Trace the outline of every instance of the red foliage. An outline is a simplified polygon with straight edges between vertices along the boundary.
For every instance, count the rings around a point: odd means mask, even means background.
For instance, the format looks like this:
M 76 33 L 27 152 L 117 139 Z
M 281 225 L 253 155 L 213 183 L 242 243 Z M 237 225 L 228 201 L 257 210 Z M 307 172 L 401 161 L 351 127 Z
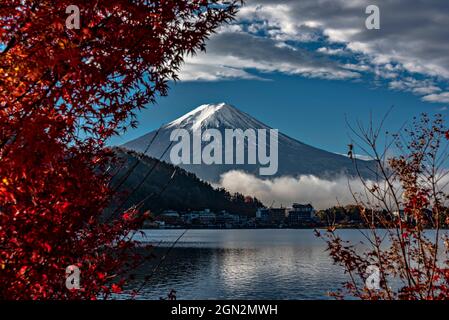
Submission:
M 393 156 L 388 156 L 390 149 L 378 151 L 378 139 L 381 128 L 375 129 L 372 125 L 358 133 L 363 150 L 368 150 L 378 165 L 378 169 L 369 181 L 361 177 L 365 191 L 353 194 L 358 206 L 362 209 L 360 214 L 366 228 L 360 231 L 365 239 L 358 244 L 343 240 L 334 228 L 323 235 L 317 231 L 317 236 L 324 238 L 327 242 L 329 253 L 335 264 L 341 265 L 349 276 L 349 281 L 341 291 L 332 294 L 339 298 L 354 296 L 361 299 L 449 300 L 449 236 L 446 230 L 449 226 L 448 163 L 449 138 L 447 127 L 441 115 L 436 115 L 432 118 L 424 114 L 419 118 L 415 118 L 411 127 L 393 135 L 393 142 L 396 149 Z M 377 267 L 377 287 L 368 286 L 367 280 L 370 276 L 369 267 Z
M 138 228 L 143 217 L 135 210 L 128 210 L 122 217 L 111 223 L 102 222 L 101 215 L 113 195 L 108 186 L 109 177 L 105 168 L 114 156 L 104 147 L 108 138 L 130 125 L 135 125 L 134 111 L 154 102 L 156 95 L 166 95 L 168 81 L 174 79 L 185 55 L 204 48 L 204 40 L 221 23 L 231 19 L 237 8 L 237 3 L 201 0 L 142 1 L 117 0 L 99 1 L 2 0 L 0 7 L 0 270 L 0 299 L 57 299 L 110 297 L 110 293 L 121 293 L 124 284 L 122 276 L 130 268 L 134 267 L 139 257 L 130 250 L 135 244 L 126 237 L 130 231 Z M 70 265 L 78 266 L 81 272 L 81 289 L 68 291 L 65 286 L 65 268 Z M 65 28 L 66 7 L 75 3 L 81 10 L 81 30 Z

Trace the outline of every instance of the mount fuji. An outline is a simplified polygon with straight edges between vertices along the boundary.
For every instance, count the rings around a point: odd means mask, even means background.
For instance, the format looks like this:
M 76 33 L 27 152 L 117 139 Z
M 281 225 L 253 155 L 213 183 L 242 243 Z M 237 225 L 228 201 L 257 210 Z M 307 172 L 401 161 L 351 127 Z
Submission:
M 198 130 L 217 129 L 224 135 L 225 129 L 240 129 L 244 131 L 248 129 L 264 129 L 268 130 L 272 128 L 230 105 L 225 103 L 209 104 L 202 105 L 181 117 L 163 126 L 159 129 L 144 135 L 123 145 L 127 149 L 139 152 L 164 161 L 170 163 L 170 151 L 173 145 L 170 140 L 170 136 L 173 130 L 184 129 L 191 133 Z M 275 177 L 288 176 L 312 175 L 329 179 L 343 175 L 350 176 L 356 176 L 357 172 L 351 159 L 341 155 L 325 151 L 303 143 L 279 132 L 278 140 L 279 160 L 279 167 Z M 238 170 L 258 176 L 260 164 L 216 164 L 212 165 L 200 164 L 181 164 L 180 167 L 195 174 L 203 180 L 214 183 L 219 182 L 222 174 L 232 170 Z M 373 161 L 357 160 L 358 170 L 362 176 L 368 176 L 375 165 Z M 245 141 L 245 154 L 247 154 L 247 141 Z M 225 153 L 224 146 L 221 153 Z

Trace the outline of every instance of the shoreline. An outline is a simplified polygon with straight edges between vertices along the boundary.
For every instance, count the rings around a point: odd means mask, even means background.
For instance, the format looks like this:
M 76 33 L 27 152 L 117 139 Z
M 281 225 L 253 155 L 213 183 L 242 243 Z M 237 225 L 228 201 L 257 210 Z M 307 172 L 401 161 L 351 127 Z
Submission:
M 327 226 L 317 226 L 315 227 L 261 227 L 247 228 L 249 227 L 241 228 L 231 228 L 209 227 L 180 227 L 158 228 L 144 227 L 139 230 L 187 230 L 185 229 L 192 230 L 316 230 L 324 230 L 328 228 Z M 365 226 L 335 226 L 336 230 L 370 230 Z M 376 230 L 387 230 L 387 228 L 378 227 Z M 424 230 L 437 230 L 434 228 L 424 228 Z M 449 228 L 439 228 L 439 230 L 449 230 Z

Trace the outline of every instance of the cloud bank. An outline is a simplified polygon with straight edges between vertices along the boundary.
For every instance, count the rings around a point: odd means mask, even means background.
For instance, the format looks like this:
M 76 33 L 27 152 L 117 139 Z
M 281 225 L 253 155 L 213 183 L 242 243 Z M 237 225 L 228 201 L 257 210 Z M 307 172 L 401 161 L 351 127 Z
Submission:
M 234 23 L 221 28 L 217 34 L 212 36 L 207 45 L 207 53 L 188 58 L 181 79 L 191 81 L 214 81 L 228 79 L 269 79 L 269 73 L 276 72 L 307 77 L 330 79 L 353 80 L 370 78 L 376 85 L 380 82 L 393 90 L 407 91 L 421 97 L 423 101 L 437 103 L 447 103 L 449 92 L 449 30 L 449 1 L 441 0 L 412 1 L 408 0 L 378 0 L 375 4 L 380 8 L 381 22 L 380 30 L 367 30 L 365 26 L 366 15 L 365 10 L 367 6 L 373 4 L 371 0 L 281 0 L 249 0 L 238 14 Z
M 221 176 L 219 186 L 224 188 L 231 192 L 237 192 L 256 197 L 267 206 L 271 206 L 274 201 L 274 206 L 280 206 L 289 207 L 294 203 L 301 203 L 305 204 L 310 203 L 317 209 L 326 209 L 335 206 L 342 205 L 355 204 L 353 194 L 355 194 L 364 201 L 370 201 L 372 204 L 377 203 L 373 197 L 366 198 L 366 190 L 361 181 L 357 178 L 349 178 L 345 175 L 332 180 L 323 179 L 312 175 L 303 175 L 296 177 L 287 176 L 270 179 L 262 179 L 242 171 L 234 171 L 227 172 Z M 436 176 L 436 189 L 444 194 L 449 194 L 449 169 L 439 170 Z M 402 193 L 401 185 L 398 181 L 394 181 L 393 184 L 398 196 Z M 420 184 L 427 187 L 430 186 L 428 178 L 422 177 Z M 382 189 L 386 189 L 386 184 L 381 181 L 376 182 Z M 372 181 L 366 181 L 367 186 L 371 188 L 375 183 Z M 443 204 L 449 207 L 449 200 L 445 199 Z
M 291 206 L 293 202 L 306 203 L 311 203 L 316 209 L 324 209 L 338 205 L 342 205 L 353 204 L 354 202 L 348 183 L 354 192 L 360 192 L 364 189 L 361 183 L 358 179 L 352 179 L 348 181 L 348 177 L 341 177 L 332 181 L 323 179 L 309 175 L 305 175 L 297 177 L 282 177 L 271 179 L 261 179 L 245 172 L 237 171 L 231 171 L 222 175 L 220 185 L 231 192 L 239 192 L 243 194 L 254 196 L 260 200 L 269 207 L 275 200 L 275 206 Z

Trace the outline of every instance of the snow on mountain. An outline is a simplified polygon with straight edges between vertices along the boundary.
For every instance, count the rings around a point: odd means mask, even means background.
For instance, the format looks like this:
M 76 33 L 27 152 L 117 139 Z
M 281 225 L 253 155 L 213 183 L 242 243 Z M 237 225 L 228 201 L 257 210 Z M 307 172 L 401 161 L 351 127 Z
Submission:
M 139 152 L 144 152 L 148 155 L 171 163 L 169 153 L 174 144 L 170 142 L 170 134 L 175 130 L 184 129 L 191 133 L 199 130 L 203 131 L 207 129 L 217 129 L 224 135 L 225 129 L 271 129 L 269 126 L 257 120 L 249 115 L 226 103 L 208 104 L 202 105 L 181 117 L 163 126 L 158 130 L 153 131 L 123 145 L 125 148 Z M 279 154 L 279 167 L 276 176 L 287 176 L 314 175 L 319 177 L 328 178 L 344 175 L 353 176 L 357 175 L 352 160 L 344 156 L 319 149 L 308 145 L 287 136 L 279 132 L 278 146 Z M 180 167 L 195 174 L 202 179 L 211 182 L 218 182 L 223 173 L 233 170 L 239 170 L 259 176 L 261 166 L 257 164 L 215 164 L 211 165 L 201 164 L 181 164 Z M 373 162 L 359 160 L 358 167 L 361 174 L 366 177 L 370 174 L 369 168 L 373 168 Z M 245 140 L 245 155 L 249 145 Z M 223 146 L 223 154 L 227 153 Z M 203 141 L 203 145 L 208 144 Z
M 208 104 L 202 105 L 181 117 L 169 123 L 165 128 L 180 128 L 189 129 L 193 131 L 200 129 L 206 129 L 226 127 L 229 128 L 239 128 L 245 130 L 250 128 L 253 129 L 255 128 L 260 129 L 264 128 L 268 129 L 269 127 L 251 117 L 245 113 L 238 110 L 234 107 L 225 103 L 221 103 L 219 104 Z

